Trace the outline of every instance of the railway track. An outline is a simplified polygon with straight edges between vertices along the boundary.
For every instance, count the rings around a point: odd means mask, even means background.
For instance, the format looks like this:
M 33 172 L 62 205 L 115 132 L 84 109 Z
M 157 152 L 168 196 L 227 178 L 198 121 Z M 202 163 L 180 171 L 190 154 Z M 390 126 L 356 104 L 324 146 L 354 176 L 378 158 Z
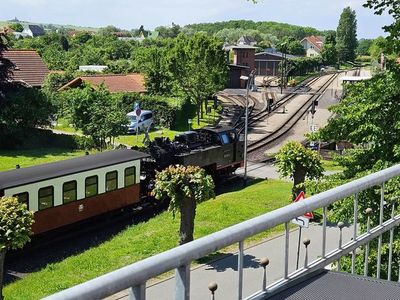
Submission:
M 316 93 L 309 98 L 289 119 L 286 123 L 282 124 L 279 128 L 270 134 L 261 139 L 256 141 L 249 145 L 248 150 L 248 154 L 250 154 L 258 152 L 260 154 L 255 156 L 259 157 L 263 162 L 264 154 L 263 149 L 283 136 L 295 125 L 308 110 L 314 101 L 318 99 L 320 96 L 330 85 L 336 78 L 338 75 L 338 73 L 334 73 L 316 92 Z M 298 94 L 294 94 L 290 96 L 290 100 Z M 309 84 L 315 83 L 319 78 L 314 80 Z M 252 159 L 259 161 L 260 159 Z M 289 101 L 286 98 L 285 101 Z

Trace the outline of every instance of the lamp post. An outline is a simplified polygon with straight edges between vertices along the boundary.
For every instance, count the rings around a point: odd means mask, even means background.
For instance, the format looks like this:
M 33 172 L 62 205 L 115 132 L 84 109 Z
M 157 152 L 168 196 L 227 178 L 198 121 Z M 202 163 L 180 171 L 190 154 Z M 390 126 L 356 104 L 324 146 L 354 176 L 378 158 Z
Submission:
M 188 125 L 189 131 L 191 131 L 191 127 L 192 121 L 191 119 L 188 119 Z
M 281 94 L 283 94 L 283 87 L 285 78 L 284 78 L 286 70 L 286 50 L 287 44 L 288 43 L 284 42 L 281 44 L 281 48 L 283 52 L 282 54 L 281 69 Z
M 245 121 L 244 136 L 245 134 L 244 143 L 244 183 L 246 186 L 247 180 L 247 158 L 248 130 L 248 102 L 250 87 L 254 78 L 255 70 L 254 70 L 248 75 L 250 76 L 241 76 L 240 79 L 246 81 L 247 81 L 246 91 L 245 110 Z

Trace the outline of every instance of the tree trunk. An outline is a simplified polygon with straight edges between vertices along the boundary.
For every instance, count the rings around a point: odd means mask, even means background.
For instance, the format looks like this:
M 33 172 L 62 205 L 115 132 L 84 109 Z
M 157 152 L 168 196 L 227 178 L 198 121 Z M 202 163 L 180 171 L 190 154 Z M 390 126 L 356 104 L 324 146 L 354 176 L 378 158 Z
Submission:
M 302 183 L 304 183 L 306 174 L 306 169 L 302 167 L 297 167 L 293 175 L 294 180 L 294 184 L 292 190 L 292 195 L 293 201 L 301 191 L 305 189 L 304 188 L 300 188 L 296 186 Z
M 194 199 L 186 198 L 183 202 L 180 207 L 181 218 L 180 223 L 180 237 L 179 244 L 182 245 L 189 242 L 193 240 L 194 224 L 195 215 L 196 209 L 196 203 Z
M 4 298 L 2 293 L 3 285 L 4 266 L 4 265 L 6 250 L 0 250 L 0 300 L 3 300 Z
M 201 118 L 204 118 L 204 104 L 203 106 L 204 102 L 205 101 L 200 101 L 200 108 L 201 114 Z
M 199 126 L 200 124 L 200 110 L 201 104 L 199 105 L 197 105 L 197 122 Z

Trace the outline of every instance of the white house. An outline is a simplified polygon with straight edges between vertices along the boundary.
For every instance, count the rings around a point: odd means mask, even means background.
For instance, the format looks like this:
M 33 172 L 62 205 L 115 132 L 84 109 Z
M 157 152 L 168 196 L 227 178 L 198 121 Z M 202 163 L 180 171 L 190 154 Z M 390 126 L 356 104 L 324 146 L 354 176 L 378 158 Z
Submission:
M 310 37 L 305 37 L 301 42 L 301 43 L 303 47 L 306 51 L 306 56 L 308 57 L 312 57 L 321 55 L 321 53 L 323 46 L 324 42 L 324 38 L 323 37 L 313 36 L 308 36 Z
M 44 35 L 45 33 L 44 29 L 41 26 L 37 25 L 26 25 L 22 33 L 24 35 L 32 37 L 35 37 Z

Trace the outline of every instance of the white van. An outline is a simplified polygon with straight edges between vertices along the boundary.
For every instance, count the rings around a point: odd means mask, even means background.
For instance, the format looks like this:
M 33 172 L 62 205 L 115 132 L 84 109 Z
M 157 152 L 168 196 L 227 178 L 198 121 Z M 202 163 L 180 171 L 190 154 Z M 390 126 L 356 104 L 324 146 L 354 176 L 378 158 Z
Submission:
M 136 133 L 137 127 L 139 131 L 145 131 L 149 129 L 154 126 L 153 116 L 153 112 L 149 110 L 142 110 L 141 113 L 140 117 L 137 117 L 136 112 L 134 111 L 128 113 L 127 116 L 129 120 L 128 131 L 128 133 Z

